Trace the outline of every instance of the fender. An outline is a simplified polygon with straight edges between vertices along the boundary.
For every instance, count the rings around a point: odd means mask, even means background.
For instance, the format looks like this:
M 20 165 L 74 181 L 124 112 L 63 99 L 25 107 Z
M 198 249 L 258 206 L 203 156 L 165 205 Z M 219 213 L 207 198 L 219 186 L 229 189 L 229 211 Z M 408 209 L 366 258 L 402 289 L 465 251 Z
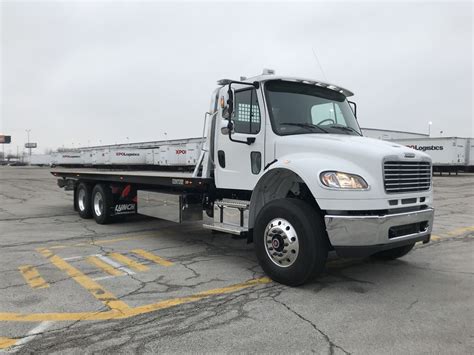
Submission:
M 322 155 L 313 153 L 291 154 L 280 157 L 276 162 L 269 166 L 268 170 L 261 176 L 253 190 L 250 203 L 249 220 L 249 228 L 252 229 L 256 218 L 262 207 L 272 200 L 286 197 L 291 190 L 299 183 L 303 183 L 307 186 L 318 206 L 324 210 L 325 206 L 324 199 L 332 200 L 336 199 L 345 200 L 352 199 L 356 200 L 358 199 L 381 198 L 373 190 L 355 191 L 345 191 L 330 189 L 322 185 L 319 179 L 320 172 L 333 170 L 346 172 L 362 176 L 368 182 L 369 186 L 377 181 L 376 177 L 371 174 L 360 166 L 348 160 L 335 157 Z

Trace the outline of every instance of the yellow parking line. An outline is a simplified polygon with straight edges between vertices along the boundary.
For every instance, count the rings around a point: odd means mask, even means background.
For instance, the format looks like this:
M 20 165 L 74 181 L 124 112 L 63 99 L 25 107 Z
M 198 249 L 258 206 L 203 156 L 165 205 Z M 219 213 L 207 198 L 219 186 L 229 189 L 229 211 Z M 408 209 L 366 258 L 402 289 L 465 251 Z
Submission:
M 96 257 L 97 256 L 90 256 L 86 258 L 86 261 L 95 266 L 96 266 L 106 273 L 113 276 L 119 276 L 124 275 L 124 273 L 110 265 Z
M 118 242 L 120 241 L 131 240 L 135 240 L 142 239 L 150 236 L 148 235 L 144 235 L 146 236 L 142 236 L 124 237 L 112 239 L 100 240 L 95 242 L 90 244 L 95 244 L 100 245 Z
M 24 265 L 19 267 L 20 272 L 26 281 L 30 286 L 31 287 L 35 289 L 38 288 L 47 288 L 50 286 L 40 275 L 38 271 L 34 266 L 28 265 Z
M 450 236 L 459 236 L 469 232 L 474 231 L 474 226 L 467 226 L 469 227 L 464 227 L 458 228 L 448 232 L 446 233 Z
M 432 234 L 431 236 L 431 240 L 434 241 L 439 241 L 446 238 L 454 238 L 462 236 L 469 232 L 474 231 L 474 226 L 466 226 L 468 227 L 463 227 L 457 228 L 448 232 L 437 235 Z
M 138 271 L 145 271 L 149 270 L 149 267 L 133 260 L 119 253 L 111 253 L 107 255 L 119 262 L 128 266 L 129 267 L 134 269 Z
M 117 299 L 113 294 L 106 290 L 100 285 L 67 262 L 47 249 L 39 249 L 38 251 L 57 267 L 68 274 L 73 279 L 92 294 L 95 298 L 101 301 L 111 309 L 122 312 L 131 308 L 125 303 Z
M 132 252 L 144 258 L 166 267 L 173 265 L 173 263 L 150 252 L 148 252 L 142 249 L 133 249 Z
M 60 249 L 65 248 L 68 246 L 62 245 L 57 245 L 55 246 L 51 246 L 50 249 Z
M 151 304 L 132 308 L 127 308 L 120 311 L 114 310 L 98 312 L 57 313 L 32 313 L 28 314 L 16 313 L 0 313 L 0 321 L 29 322 L 54 321 L 96 320 L 105 320 L 129 318 L 134 316 L 172 307 L 179 305 L 198 301 L 213 296 L 226 294 L 235 292 L 258 285 L 270 283 L 271 281 L 267 276 L 262 278 L 254 279 L 241 283 L 225 287 L 213 289 L 195 294 L 190 296 L 177 298 L 166 300 Z
M 14 339 L 5 337 L 0 337 L 0 349 L 6 349 L 11 347 L 17 343 L 18 339 Z
M 135 235 L 124 237 L 113 238 L 111 239 L 97 240 L 93 242 L 86 242 L 67 244 L 58 245 L 50 246 L 49 249 L 62 249 L 66 248 L 82 246 L 99 245 L 107 244 L 112 243 L 129 240 L 137 240 L 154 236 L 157 233 L 153 232 L 153 234 Z

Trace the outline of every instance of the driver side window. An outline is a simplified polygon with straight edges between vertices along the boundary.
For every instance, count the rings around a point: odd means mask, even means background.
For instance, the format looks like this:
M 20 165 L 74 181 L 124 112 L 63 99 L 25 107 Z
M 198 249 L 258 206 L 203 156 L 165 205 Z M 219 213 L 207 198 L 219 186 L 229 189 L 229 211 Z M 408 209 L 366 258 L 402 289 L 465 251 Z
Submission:
M 246 90 L 236 91 L 235 94 L 235 113 L 233 118 L 234 124 L 234 128 L 235 132 L 239 133 L 252 134 L 257 134 L 260 130 L 260 113 L 258 103 L 257 95 L 255 89 L 244 89 Z
M 344 122 L 344 117 L 339 106 L 330 102 L 331 103 L 324 103 L 312 106 L 311 109 L 311 115 L 312 123 L 316 125 L 320 124 L 322 121 L 324 125 L 336 123 L 335 124 Z

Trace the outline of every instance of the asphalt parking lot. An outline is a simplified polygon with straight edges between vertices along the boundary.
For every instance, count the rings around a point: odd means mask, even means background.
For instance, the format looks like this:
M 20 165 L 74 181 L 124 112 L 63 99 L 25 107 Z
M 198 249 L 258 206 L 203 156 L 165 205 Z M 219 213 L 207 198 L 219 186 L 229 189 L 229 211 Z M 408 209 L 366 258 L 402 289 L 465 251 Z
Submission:
M 45 168 L 1 167 L 0 175 L 0 350 L 7 352 L 32 353 L 146 352 L 150 353 L 223 352 L 292 353 L 296 352 L 373 354 L 388 353 L 474 353 L 474 347 L 474 261 L 474 175 L 434 177 L 436 218 L 432 243 L 417 246 L 410 254 L 396 261 L 346 260 L 331 256 L 324 276 L 302 287 L 291 288 L 274 283 L 267 279 L 258 265 L 251 245 L 225 234 L 213 234 L 196 224 L 176 225 L 170 222 L 137 216 L 111 225 L 98 225 L 92 220 L 81 220 L 72 209 L 72 193 L 57 188 L 55 180 Z

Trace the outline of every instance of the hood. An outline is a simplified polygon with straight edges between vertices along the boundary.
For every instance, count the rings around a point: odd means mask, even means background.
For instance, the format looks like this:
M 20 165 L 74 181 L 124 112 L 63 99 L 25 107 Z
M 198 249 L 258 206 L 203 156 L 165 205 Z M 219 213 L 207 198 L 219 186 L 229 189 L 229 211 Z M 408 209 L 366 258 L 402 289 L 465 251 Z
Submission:
M 355 162 L 359 161 L 363 162 L 367 159 L 375 159 L 380 160 L 387 158 L 398 160 L 430 160 L 430 156 L 424 153 L 393 142 L 353 135 L 331 134 L 302 134 L 298 135 L 279 136 L 275 143 L 275 158 L 278 159 L 283 155 L 295 153 L 313 153 L 318 155 L 335 156 Z

